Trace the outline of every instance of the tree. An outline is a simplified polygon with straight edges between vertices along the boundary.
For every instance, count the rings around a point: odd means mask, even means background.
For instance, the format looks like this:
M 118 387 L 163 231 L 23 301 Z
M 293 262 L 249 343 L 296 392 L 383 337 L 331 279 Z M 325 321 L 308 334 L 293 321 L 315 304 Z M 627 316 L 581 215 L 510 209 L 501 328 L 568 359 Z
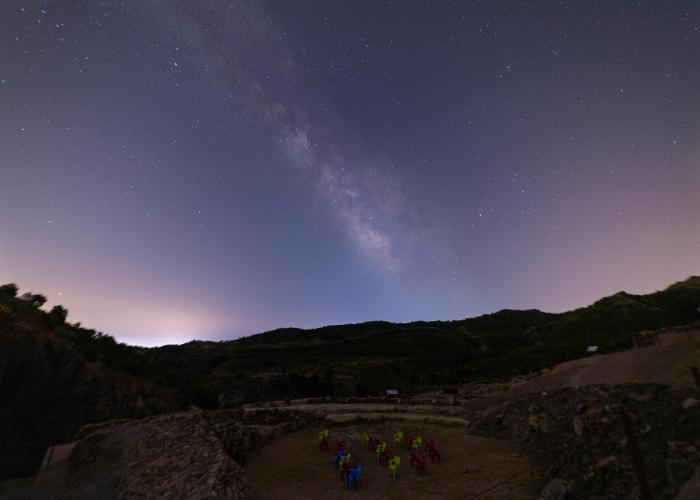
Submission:
M 0 296 L 11 297 L 16 297 L 18 291 L 18 287 L 14 283 L 11 283 L 0 286 Z
M 20 298 L 20 299 L 30 303 L 35 307 L 38 308 L 44 305 L 47 301 L 46 297 L 40 294 L 24 293 Z
M 60 305 L 55 305 L 49 313 L 49 317 L 53 323 L 61 324 L 65 323 L 68 312 L 69 311 Z

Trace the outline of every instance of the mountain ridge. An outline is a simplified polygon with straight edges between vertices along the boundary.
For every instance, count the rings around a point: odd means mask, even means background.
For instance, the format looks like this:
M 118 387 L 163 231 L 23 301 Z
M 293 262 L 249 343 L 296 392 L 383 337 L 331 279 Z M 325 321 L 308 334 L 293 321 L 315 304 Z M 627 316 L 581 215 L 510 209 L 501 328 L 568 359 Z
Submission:
M 0 477 L 16 477 L 34 472 L 47 445 L 68 441 L 83 424 L 104 420 L 169 412 L 195 405 L 205 409 L 235 407 L 248 402 L 306 397 L 382 395 L 387 388 L 397 389 L 403 394 L 483 380 L 500 380 L 545 369 L 562 362 L 584 357 L 588 345 L 597 345 L 603 354 L 631 348 L 637 332 L 693 323 L 700 318 L 700 277 L 694 276 L 646 296 L 622 292 L 600 299 L 589 306 L 562 313 L 504 309 L 498 312 L 460 320 L 401 323 L 378 321 L 346 325 L 332 325 L 310 330 L 284 328 L 223 342 L 197 341 L 153 348 L 136 347 L 118 343 L 110 336 L 65 321 L 67 311 L 58 305 L 48 312 L 39 309 L 46 299 L 38 295 L 18 297 L 16 285 L 0 286 L 0 400 L 6 403 L 0 410 L 0 463 L 13 465 L 0 468 Z

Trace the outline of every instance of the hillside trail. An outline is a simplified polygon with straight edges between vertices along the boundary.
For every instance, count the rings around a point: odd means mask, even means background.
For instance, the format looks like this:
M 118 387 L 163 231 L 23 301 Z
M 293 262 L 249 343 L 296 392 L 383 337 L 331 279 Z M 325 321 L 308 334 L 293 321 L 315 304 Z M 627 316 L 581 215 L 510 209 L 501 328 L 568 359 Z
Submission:
M 695 382 L 690 367 L 700 365 L 700 329 L 682 329 L 661 334 L 656 337 L 656 344 L 627 351 L 601 355 L 596 355 L 559 364 L 542 374 L 512 381 L 506 389 L 480 395 L 473 399 L 468 399 L 465 404 L 467 410 L 477 411 L 489 408 L 508 399 L 530 393 L 539 393 L 569 387 L 579 387 L 598 384 L 613 385 L 645 383 L 652 383 L 681 388 L 695 388 Z

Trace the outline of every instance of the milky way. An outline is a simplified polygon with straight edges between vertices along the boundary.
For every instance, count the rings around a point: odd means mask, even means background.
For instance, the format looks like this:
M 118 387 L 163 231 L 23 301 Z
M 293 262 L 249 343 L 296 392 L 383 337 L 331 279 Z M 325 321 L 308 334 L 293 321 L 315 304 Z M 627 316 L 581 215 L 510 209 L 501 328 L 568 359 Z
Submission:
M 700 8 L 696 2 L 364 2 L 70 1 L 2 1 L 0 9 L 0 281 L 13 282 L 68 307 L 71 319 L 114 335 L 121 340 L 145 345 L 235 337 L 282 326 L 306 326 L 373 320 L 456 319 L 506 308 L 538 308 L 555 312 L 579 306 L 616 291 L 649 292 L 700 272 Z

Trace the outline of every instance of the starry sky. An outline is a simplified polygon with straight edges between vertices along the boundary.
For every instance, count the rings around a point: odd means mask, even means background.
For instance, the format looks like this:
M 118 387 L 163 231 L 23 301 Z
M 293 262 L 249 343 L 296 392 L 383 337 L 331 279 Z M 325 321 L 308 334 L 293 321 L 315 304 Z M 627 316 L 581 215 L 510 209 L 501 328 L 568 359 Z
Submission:
M 308 327 L 375 320 L 457 319 L 507 308 L 572 309 L 620 290 L 645 294 L 700 272 L 700 9 L 697 1 L 537 1 L 380 1 L 5 0 L 0 3 L 0 282 L 16 282 L 22 291 L 40 292 L 69 309 L 69 320 L 109 333 L 121 341 L 150 346 L 199 339 L 227 339 L 284 326 Z

